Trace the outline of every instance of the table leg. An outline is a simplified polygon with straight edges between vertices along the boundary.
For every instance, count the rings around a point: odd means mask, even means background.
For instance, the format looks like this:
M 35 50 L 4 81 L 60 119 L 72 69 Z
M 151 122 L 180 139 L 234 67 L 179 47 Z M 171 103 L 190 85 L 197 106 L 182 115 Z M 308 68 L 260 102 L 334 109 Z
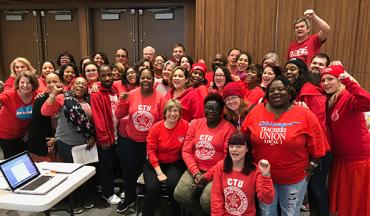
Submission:
M 70 215 L 73 216 L 74 216 L 74 198 L 73 191 L 69 196 L 70 210 Z

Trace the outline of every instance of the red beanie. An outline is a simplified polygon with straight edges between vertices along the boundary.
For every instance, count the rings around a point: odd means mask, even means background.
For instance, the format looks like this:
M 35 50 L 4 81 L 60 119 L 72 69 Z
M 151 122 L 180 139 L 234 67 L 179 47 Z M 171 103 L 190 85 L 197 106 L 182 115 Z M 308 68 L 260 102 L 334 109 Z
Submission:
M 225 99 L 230 96 L 237 96 L 241 98 L 245 97 L 244 96 L 241 87 L 238 83 L 234 82 L 229 82 L 231 83 L 226 84 L 223 90 L 223 98 Z
M 337 78 L 339 78 L 339 75 L 343 73 L 344 73 L 344 68 L 340 65 L 334 65 L 330 66 L 324 69 L 323 70 L 321 74 L 321 78 L 324 74 L 329 74 L 336 77 Z
M 190 69 L 190 74 L 192 74 L 194 70 L 201 70 L 205 76 L 206 72 L 206 65 L 202 63 L 195 63 L 194 65 L 193 63 L 191 70 Z

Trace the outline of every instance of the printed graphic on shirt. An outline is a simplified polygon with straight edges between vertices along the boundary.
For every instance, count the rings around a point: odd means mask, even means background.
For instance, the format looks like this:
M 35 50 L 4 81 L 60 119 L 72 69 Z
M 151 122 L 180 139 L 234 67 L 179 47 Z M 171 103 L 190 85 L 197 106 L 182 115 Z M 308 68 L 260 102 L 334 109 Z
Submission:
M 232 215 L 241 215 L 245 212 L 248 207 L 248 200 L 246 196 L 243 191 L 239 188 L 234 186 L 229 186 L 225 188 L 224 187 L 225 207 L 226 212 Z
M 332 121 L 338 121 L 340 117 L 338 111 L 338 109 L 334 110 L 331 116 Z
M 282 123 L 275 123 L 266 121 L 262 121 L 258 124 L 261 128 L 260 134 L 260 138 L 265 144 L 274 145 L 278 145 L 283 144 L 286 138 L 286 134 L 288 130 L 288 127 L 292 126 L 296 124 L 300 124 L 300 122 Z
M 23 106 L 19 107 L 16 111 L 16 117 L 21 120 L 25 120 L 33 118 L 32 117 L 32 105 L 26 105 L 28 106 Z
M 154 120 L 154 117 L 151 112 L 150 114 L 151 106 L 147 105 L 139 105 L 138 107 L 138 111 L 137 111 L 132 115 L 132 119 L 135 127 L 138 131 L 148 131 L 153 124 Z
M 212 141 L 213 137 L 214 136 L 208 135 L 203 135 L 203 134 L 199 136 L 199 141 L 196 143 L 195 148 L 196 148 L 195 152 L 197 157 L 201 160 L 207 160 L 211 158 L 215 153 L 216 151 L 213 146 L 210 142 Z
M 306 47 L 300 48 L 299 49 L 290 51 L 290 58 L 298 57 L 303 56 L 307 56 L 308 54 L 308 50 L 307 45 Z

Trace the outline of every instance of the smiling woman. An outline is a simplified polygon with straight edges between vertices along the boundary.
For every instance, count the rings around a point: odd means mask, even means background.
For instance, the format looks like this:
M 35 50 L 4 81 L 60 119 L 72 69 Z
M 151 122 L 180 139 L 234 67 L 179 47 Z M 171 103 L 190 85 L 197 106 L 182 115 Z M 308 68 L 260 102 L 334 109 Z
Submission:
M 4 158 L 6 159 L 23 151 L 26 149 L 23 139 L 31 122 L 32 114 L 32 108 L 37 89 L 39 85 L 35 73 L 28 71 L 18 73 L 14 82 L 14 89 L 0 93 L 0 146 L 4 154 Z

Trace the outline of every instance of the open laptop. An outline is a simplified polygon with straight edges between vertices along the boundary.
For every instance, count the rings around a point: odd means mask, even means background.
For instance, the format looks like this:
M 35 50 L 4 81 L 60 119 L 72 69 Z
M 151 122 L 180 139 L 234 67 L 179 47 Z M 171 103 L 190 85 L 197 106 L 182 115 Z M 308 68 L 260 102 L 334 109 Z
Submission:
M 0 169 L 4 177 L 9 185 L 11 190 L 15 193 L 25 194 L 42 195 L 47 193 L 68 178 L 66 175 L 41 175 L 38 169 L 27 151 L 26 151 L 4 161 L 0 163 Z

